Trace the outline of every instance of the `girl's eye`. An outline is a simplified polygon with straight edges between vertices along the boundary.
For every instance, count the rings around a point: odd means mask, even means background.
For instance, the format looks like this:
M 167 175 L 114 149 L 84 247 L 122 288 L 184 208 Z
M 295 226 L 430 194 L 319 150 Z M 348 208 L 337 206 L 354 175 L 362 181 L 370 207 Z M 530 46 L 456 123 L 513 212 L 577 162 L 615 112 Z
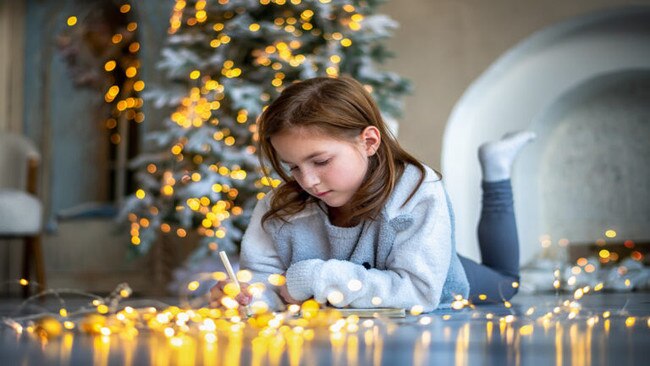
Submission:
M 292 166 L 294 167 L 289 167 L 289 171 L 292 172 L 298 171 L 300 169 L 296 166 Z
M 315 161 L 314 164 L 318 166 L 324 166 L 328 164 L 329 163 L 331 159 L 326 159 L 328 160 L 319 161 Z

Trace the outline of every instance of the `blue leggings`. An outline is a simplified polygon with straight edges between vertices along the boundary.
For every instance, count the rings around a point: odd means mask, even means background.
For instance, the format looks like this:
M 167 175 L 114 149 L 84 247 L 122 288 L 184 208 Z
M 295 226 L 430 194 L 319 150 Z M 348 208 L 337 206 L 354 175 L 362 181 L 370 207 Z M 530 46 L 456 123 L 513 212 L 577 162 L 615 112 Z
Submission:
M 478 227 L 478 238 L 482 261 L 481 265 L 465 257 L 459 256 L 469 281 L 470 287 L 469 300 L 474 303 L 499 302 L 510 299 L 517 293 L 517 289 L 512 284 L 519 281 L 519 244 L 513 206 L 513 197 L 510 179 L 496 182 L 482 182 L 483 195 L 482 200 L 482 209 Z M 486 295 L 484 299 L 478 295 Z

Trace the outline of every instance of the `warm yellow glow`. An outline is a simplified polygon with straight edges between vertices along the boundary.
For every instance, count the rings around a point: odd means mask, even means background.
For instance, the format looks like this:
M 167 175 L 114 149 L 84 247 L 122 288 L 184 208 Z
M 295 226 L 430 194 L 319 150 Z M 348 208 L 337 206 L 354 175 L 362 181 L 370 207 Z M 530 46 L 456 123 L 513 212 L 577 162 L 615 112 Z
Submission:
M 317 315 L 320 308 L 319 304 L 315 301 L 315 300 L 311 299 L 304 302 L 301 307 L 302 311 L 302 314 L 305 319 L 309 319 L 313 318 Z
M 414 305 L 410 310 L 410 314 L 414 316 L 418 316 L 418 315 L 422 314 L 423 310 L 424 310 L 422 306 L 420 305 Z
M 23 278 L 22 278 L 19 280 L 19 284 L 22 286 L 27 286 L 29 283 L 29 281 Z
M 272 274 L 268 276 L 268 282 L 273 285 L 276 286 L 282 286 L 286 283 L 286 279 L 283 275 L 277 274 Z
M 487 295 L 483 294 L 479 294 L 479 298 L 482 302 L 483 301 L 487 299 Z
M 190 79 L 194 80 L 199 78 L 201 74 L 202 73 L 198 70 L 192 70 L 194 71 L 190 72 L 190 76 L 189 74 Z
M 113 71 L 117 65 L 115 60 L 108 60 L 104 65 L 104 69 L 108 72 Z
M 76 16 L 69 16 L 67 20 L 67 24 L 68 26 L 72 26 L 76 25 L 78 20 Z
M 188 283 L 187 287 L 189 291 L 194 291 L 198 289 L 199 287 L 199 282 L 197 281 L 190 281 L 192 282 Z
M 348 38 L 345 38 L 340 41 L 340 42 L 342 46 L 347 47 L 351 46 L 352 44 L 352 40 Z
M 523 326 L 519 329 L 519 333 L 524 336 L 527 336 L 532 334 L 534 329 L 533 325 L 528 324 Z
M 249 29 L 250 31 L 255 32 L 259 31 L 260 29 L 260 25 L 256 23 L 252 23 L 251 25 L 250 23 Z
M 605 236 L 609 238 L 615 238 L 617 236 L 617 232 L 616 231 L 612 229 L 607 229 L 605 233 Z
M 131 6 L 129 4 L 125 4 L 120 7 L 120 12 L 122 13 L 126 13 L 130 11 L 131 10 Z
M 136 197 L 139 199 L 144 199 L 146 195 L 145 191 L 142 189 L 138 189 L 136 192 Z
M 578 300 L 583 297 L 584 292 L 583 291 L 582 289 L 577 289 L 574 293 L 574 297 L 577 301 Z
M 105 314 L 108 313 L 108 306 L 104 305 L 105 304 L 101 304 L 97 306 L 97 312 L 101 314 Z
M 241 282 L 250 282 L 252 279 L 252 272 L 247 270 L 239 270 L 236 275 L 237 279 Z
M 226 273 L 219 271 L 212 273 L 212 278 L 217 281 L 223 281 L 227 279 L 228 279 L 228 275 Z
M 335 290 L 330 292 L 327 296 L 327 300 L 332 304 L 335 305 L 341 303 L 344 299 L 344 294 L 337 290 Z
M 131 32 L 135 31 L 136 30 L 138 26 L 136 22 L 130 22 L 127 26 L 127 30 Z

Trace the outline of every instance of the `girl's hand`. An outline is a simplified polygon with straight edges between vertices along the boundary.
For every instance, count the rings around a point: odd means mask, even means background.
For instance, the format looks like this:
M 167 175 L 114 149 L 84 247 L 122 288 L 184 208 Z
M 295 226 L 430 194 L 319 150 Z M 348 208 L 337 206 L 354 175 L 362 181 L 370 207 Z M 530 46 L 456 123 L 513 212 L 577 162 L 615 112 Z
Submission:
M 286 283 L 280 287 L 280 294 L 286 304 L 300 304 L 300 301 L 296 300 L 292 298 L 288 291 L 286 284 Z
M 221 307 L 222 305 L 220 301 L 226 295 L 224 291 L 225 286 L 233 282 L 229 280 L 225 280 L 223 281 L 219 281 L 215 286 L 211 288 L 210 293 L 210 307 Z M 245 282 L 240 282 L 241 292 L 235 296 L 235 300 L 242 306 L 249 305 L 252 299 L 252 295 L 247 291 L 249 284 Z

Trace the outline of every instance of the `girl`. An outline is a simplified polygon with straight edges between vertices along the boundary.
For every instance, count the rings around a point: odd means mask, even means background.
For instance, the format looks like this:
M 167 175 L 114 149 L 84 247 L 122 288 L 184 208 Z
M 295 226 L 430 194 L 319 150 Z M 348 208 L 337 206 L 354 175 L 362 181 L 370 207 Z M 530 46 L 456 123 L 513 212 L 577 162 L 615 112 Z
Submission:
M 518 245 L 509 177 L 510 167 L 518 151 L 533 135 L 527 132 L 506 136 L 503 140 L 482 146 L 479 153 L 484 176 L 482 217 L 478 229 L 483 265 L 458 256 L 455 249 L 453 212 L 440 175 L 403 150 L 384 124 L 377 106 L 363 86 L 351 78 L 315 78 L 291 85 L 263 112 L 258 123 L 261 162 L 268 161 L 284 182 L 257 204 L 242 243 L 240 266 L 253 272 L 254 281 L 266 283 L 271 274 L 285 274 L 286 284 L 278 288 L 267 283 L 264 300 L 274 309 L 281 309 L 284 303 L 296 303 L 312 298 L 321 303 L 329 302 L 334 306 L 410 308 L 418 304 L 426 311 L 449 306 L 457 295 L 475 302 L 508 300 L 517 292 L 512 283 L 519 280 Z M 222 281 L 212 289 L 212 301 L 217 304 L 226 283 Z M 252 296 L 245 291 L 236 298 L 242 304 L 249 304 Z

